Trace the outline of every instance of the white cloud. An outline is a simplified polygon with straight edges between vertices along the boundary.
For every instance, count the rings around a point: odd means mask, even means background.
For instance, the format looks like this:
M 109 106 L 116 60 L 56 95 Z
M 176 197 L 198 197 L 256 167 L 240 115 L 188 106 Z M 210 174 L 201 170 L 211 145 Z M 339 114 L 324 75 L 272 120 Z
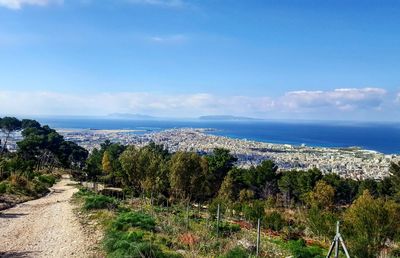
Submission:
M 26 5 L 41 6 L 46 6 L 53 3 L 61 3 L 64 1 L 62 0 L 0 0 L 0 6 L 6 7 L 7 8 L 16 10 L 20 9 L 24 6 Z
M 186 42 L 188 39 L 188 37 L 184 35 L 180 34 L 175 34 L 175 35 L 157 36 L 153 36 L 148 38 L 148 40 L 154 43 L 165 44 L 173 44 Z
M 396 97 L 400 100 L 400 95 L 390 97 L 383 88 L 364 88 L 352 89 L 338 89 L 330 91 L 296 91 L 288 92 L 280 97 L 273 98 L 266 96 L 220 96 L 206 93 L 190 94 L 165 94 L 141 92 L 127 92 L 84 94 L 48 92 L 30 92 L 0 91 L 0 109 L 3 114 L 28 115 L 105 115 L 111 113 L 139 113 L 170 117 L 190 117 L 211 114 L 250 116 L 265 118 L 289 118 L 293 117 L 314 118 L 335 117 L 342 118 L 346 117 L 350 118 L 360 116 L 373 119 L 374 114 L 378 119 L 383 115 L 393 113 L 393 102 Z
M 369 109 L 374 108 L 379 109 L 383 103 L 386 95 L 386 90 L 379 88 L 344 88 L 340 89 L 336 89 L 332 91 L 294 91 L 286 93 L 282 99 L 283 106 L 288 109 L 300 111 L 304 109 L 327 108 L 332 108 L 342 110 Z

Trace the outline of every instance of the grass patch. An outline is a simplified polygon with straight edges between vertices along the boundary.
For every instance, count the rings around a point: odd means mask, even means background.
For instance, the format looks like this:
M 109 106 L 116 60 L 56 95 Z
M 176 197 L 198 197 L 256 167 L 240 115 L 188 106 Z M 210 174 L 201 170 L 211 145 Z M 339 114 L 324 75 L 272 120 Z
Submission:
M 155 227 L 156 223 L 154 218 L 146 214 L 138 212 L 126 212 L 120 214 L 113 223 L 112 227 L 117 230 L 126 230 L 131 227 L 139 228 L 144 230 L 153 231 Z
M 56 181 L 56 177 L 54 175 L 48 174 L 41 174 L 43 175 L 39 175 L 37 178 L 39 181 L 49 186 L 50 186 L 54 185 Z
M 230 250 L 225 254 L 221 256 L 218 257 L 220 258 L 247 258 L 251 255 L 243 248 L 241 247 L 236 247 Z
M 298 239 L 300 240 L 294 240 L 288 241 L 285 245 L 288 249 L 293 255 L 293 258 L 322 258 L 326 257 L 323 254 L 324 250 L 320 247 L 316 246 L 306 246 L 306 242 L 302 239 Z
M 156 244 L 151 241 L 153 234 L 156 224 L 155 220 L 152 216 L 139 212 L 124 212 L 119 214 L 110 225 L 106 231 L 105 237 L 103 242 L 105 251 L 107 252 L 107 257 L 119 258 L 126 257 L 139 258 L 146 257 L 153 258 L 151 257 L 170 258 L 181 257 L 181 255 L 163 250 L 160 245 Z
M 99 209 L 114 209 L 118 207 L 119 202 L 114 198 L 102 195 L 89 195 L 85 197 L 84 209 L 88 210 Z
M 232 234 L 240 231 L 241 229 L 239 225 L 230 223 L 228 222 L 220 222 L 219 225 L 219 233 L 224 236 L 228 236 Z M 214 232 L 218 231 L 217 230 L 217 224 L 215 221 L 214 226 Z

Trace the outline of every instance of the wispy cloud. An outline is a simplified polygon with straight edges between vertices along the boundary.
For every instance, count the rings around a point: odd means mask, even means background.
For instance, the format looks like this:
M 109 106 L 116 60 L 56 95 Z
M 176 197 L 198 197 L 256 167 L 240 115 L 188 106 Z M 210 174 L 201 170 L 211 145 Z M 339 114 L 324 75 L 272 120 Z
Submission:
M 134 4 L 149 5 L 165 7 L 171 7 L 178 8 L 182 7 L 187 6 L 187 3 L 185 1 L 181 0 L 125 0 L 128 2 Z
M 173 44 L 182 43 L 186 42 L 189 38 L 187 36 L 180 34 L 176 34 L 172 35 L 156 36 L 152 36 L 147 38 L 150 42 L 162 44 Z
M 142 113 L 160 116 L 188 117 L 209 114 L 227 114 L 253 116 L 262 118 L 295 117 L 312 114 L 314 119 L 324 117 L 328 114 L 333 117 L 352 117 L 352 114 L 360 113 L 379 116 L 393 111 L 393 103 L 397 96 L 390 95 L 382 88 L 350 88 L 348 89 L 337 89 L 330 91 L 301 91 L 289 92 L 279 97 L 273 98 L 266 96 L 220 96 L 206 93 L 188 94 L 165 94 L 141 92 L 129 92 L 82 94 L 72 94 L 52 92 L 26 92 L 0 91 L 0 110 L 5 111 L 9 114 L 36 115 L 103 115 L 116 112 L 131 113 Z
M 59 4 L 63 3 L 63 0 L 0 0 L 0 6 L 11 9 L 16 10 L 18 10 L 28 5 L 37 6 L 46 6 L 50 4 L 55 4 L 53 3 Z
M 327 108 L 333 108 L 341 110 L 353 110 L 361 108 L 374 108 L 379 109 L 383 103 L 386 95 L 386 90 L 379 88 L 342 88 L 340 89 L 336 89 L 332 91 L 295 91 L 286 93 L 282 100 L 284 107 L 288 109 L 300 111 L 304 109 Z

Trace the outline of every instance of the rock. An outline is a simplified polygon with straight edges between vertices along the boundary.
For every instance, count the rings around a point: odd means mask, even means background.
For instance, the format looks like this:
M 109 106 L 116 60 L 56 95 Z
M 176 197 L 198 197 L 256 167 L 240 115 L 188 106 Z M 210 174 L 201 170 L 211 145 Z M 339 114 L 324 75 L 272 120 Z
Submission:
M 187 252 L 184 250 L 180 249 L 175 252 L 182 255 L 185 255 Z
M 246 239 L 242 239 L 238 241 L 238 244 L 242 246 L 244 248 L 250 252 L 254 252 L 256 249 L 256 245 L 248 240 Z

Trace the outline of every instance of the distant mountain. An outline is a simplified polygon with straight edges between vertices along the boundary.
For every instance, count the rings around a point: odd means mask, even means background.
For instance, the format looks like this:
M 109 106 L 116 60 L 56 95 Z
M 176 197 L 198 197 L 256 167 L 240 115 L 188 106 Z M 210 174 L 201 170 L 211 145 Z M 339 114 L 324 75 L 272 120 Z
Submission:
M 261 120 L 261 119 L 246 117 L 237 116 L 227 115 L 209 115 L 207 116 L 201 116 L 197 119 L 203 120 L 207 120 L 228 121 L 235 121 L 242 120 L 240 121 L 247 120 Z
M 140 114 L 121 113 L 120 113 L 111 113 L 113 114 L 109 114 L 108 117 L 115 118 L 133 119 L 142 120 L 148 120 L 157 119 L 157 118 L 152 116 Z

